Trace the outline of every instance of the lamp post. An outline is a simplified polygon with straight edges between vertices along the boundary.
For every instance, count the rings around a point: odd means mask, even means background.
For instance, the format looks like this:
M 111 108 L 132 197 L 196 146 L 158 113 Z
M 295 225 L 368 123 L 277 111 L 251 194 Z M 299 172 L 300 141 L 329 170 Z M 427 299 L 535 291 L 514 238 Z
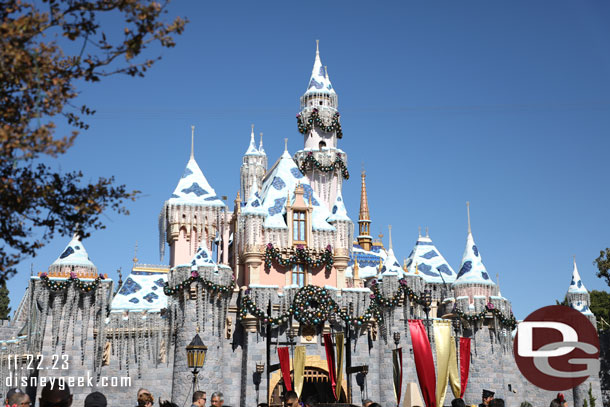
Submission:
M 262 377 L 263 372 L 264 374 L 265 368 L 265 363 L 263 362 L 256 362 L 256 371 L 254 376 L 256 388 L 257 406 L 259 403 L 259 390 Z
M 186 348 L 188 369 L 192 369 L 193 379 L 193 391 L 197 390 L 197 381 L 199 370 L 203 367 L 205 360 L 206 354 L 208 349 L 203 342 L 197 333 L 190 344 Z
M 432 300 L 431 291 L 427 288 L 424 292 L 424 293 L 422 298 L 424 303 L 423 305 L 423 309 L 426 315 L 426 325 L 428 338 L 430 341 L 429 320 L 429 315 L 431 308 Z

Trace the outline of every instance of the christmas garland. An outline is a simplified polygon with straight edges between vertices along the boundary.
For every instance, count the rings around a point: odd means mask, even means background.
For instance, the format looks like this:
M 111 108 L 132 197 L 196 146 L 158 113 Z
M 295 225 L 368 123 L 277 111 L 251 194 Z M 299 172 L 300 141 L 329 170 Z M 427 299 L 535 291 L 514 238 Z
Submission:
M 61 281 L 53 280 L 49 278 L 47 273 L 40 274 L 40 278 L 44 285 L 48 288 L 54 291 L 62 290 L 67 288 L 71 285 L 75 285 L 77 289 L 83 292 L 89 292 L 96 289 L 99 285 L 99 283 L 102 279 L 102 276 L 98 275 L 92 282 L 88 283 L 84 282 L 79 278 L 78 278 L 76 273 L 71 272 L 69 278 L 66 280 Z
M 260 320 L 265 324 L 274 325 L 280 325 L 286 323 L 292 317 L 302 324 L 311 325 L 321 324 L 330 319 L 331 315 L 336 315 L 340 319 L 353 326 L 358 327 L 375 318 L 379 323 L 383 323 L 382 307 L 393 308 L 399 305 L 400 298 L 406 295 L 411 301 L 420 305 L 425 305 L 421 294 L 415 293 L 407 284 L 406 279 L 402 278 L 399 282 L 399 289 L 393 297 L 387 298 L 382 296 L 377 281 L 373 280 L 371 286 L 372 294 L 370 295 L 371 301 L 363 315 L 351 317 L 335 302 L 325 288 L 311 285 L 304 286 L 298 290 L 292 303 L 287 312 L 277 317 L 272 317 L 257 306 L 250 296 L 248 289 L 241 301 L 240 310 L 241 319 L 250 314 Z M 501 324 L 511 329 L 515 329 L 517 322 L 513 315 L 507 318 L 489 302 L 485 311 L 472 315 L 467 315 L 461 310 L 454 308 L 454 312 L 462 319 L 470 322 L 479 320 L 484 318 L 486 313 L 491 312 L 496 316 Z
M 292 317 L 302 324 L 309 325 L 316 325 L 321 324 L 330 319 L 331 315 L 336 315 L 340 319 L 353 326 L 361 326 L 372 318 L 382 319 L 381 313 L 374 302 L 371 303 L 363 315 L 352 317 L 345 312 L 341 308 L 332 298 L 329 294 L 326 288 L 311 285 L 307 285 L 298 290 L 292 303 L 287 312 L 277 317 L 271 317 L 261 310 L 251 298 L 248 291 L 242 299 L 240 311 L 240 315 L 243 319 L 249 313 L 259 319 L 265 324 L 274 325 L 280 325 L 287 322 Z
M 312 129 L 314 125 L 318 126 L 321 130 L 327 132 L 331 132 L 336 131 L 337 138 L 342 138 L 342 129 L 339 120 L 340 114 L 337 112 L 333 115 L 331 123 L 329 126 L 324 125 L 321 118 L 319 116 L 319 112 L 317 108 L 314 108 L 312 112 L 306 122 L 303 118 L 301 114 L 297 114 L 298 131 L 302 134 L 304 134 L 308 132 Z
M 458 315 L 458 317 L 465 320 L 469 322 L 476 322 L 484 319 L 487 313 L 492 313 L 499 320 L 500 324 L 511 329 L 512 330 L 516 328 L 517 322 L 514 316 L 511 311 L 510 317 L 505 317 L 500 310 L 499 310 L 490 302 L 485 306 L 485 310 L 477 314 L 470 315 L 466 314 L 461 310 L 454 306 L 453 312 Z
M 373 293 L 369 297 L 380 306 L 387 307 L 395 307 L 399 305 L 400 298 L 407 295 L 411 301 L 420 305 L 424 305 L 425 301 L 421 298 L 421 294 L 415 293 L 407 284 L 407 280 L 403 278 L 397 281 L 400 283 L 399 288 L 395 295 L 391 298 L 384 298 L 380 292 L 378 282 L 374 279 L 371 283 L 371 289 Z
M 309 165 L 323 172 L 329 172 L 334 171 L 337 167 L 341 169 L 341 173 L 343 178 L 347 180 L 349 179 L 349 173 L 345 164 L 342 159 L 338 155 L 333 163 L 327 166 L 322 165 L 313 155 L 313 152 L 310 151 L 302 162 L 300 167 L 300 171 L 304 174 L 306 170 Z
M 319 257 L 314 257 L 307 251 L 305 249 L 303 245 L 298 245 L 296 249 L 296 253 L 286 259 L 282 257 L 280 250 L 275 248 L 272 243 L 268 243 L 265 252 L 265 269 L 270 270 L 273 261 L 275 261 L 284 267 L 292 268 L 293 265 L 299 263 L 306 263 L 309 267 L 316 268 L 324 265 L 327 271 L 332 270 L 333 262 L 332 249 L 330 245 L 326 247 L 324 252 Z
M 223 293 L 232 292 L 235 286 L 235 278 L 236 277 L 232 276 L 232 282 L 227 285 L 223 285 L 217 284 L 209 280 L 202 278 L 197 271 L 192 271 L 190 277 L 183 281 L 173 287 L 169 287 L 169 283 L 165 282 L 163 289 L 165 296 L 171 296 L 182 290 L 186 287 L 190 287 L 191 283 L 196 282 L 202 283 L 203 287 L 212 292 L 219 293 Z

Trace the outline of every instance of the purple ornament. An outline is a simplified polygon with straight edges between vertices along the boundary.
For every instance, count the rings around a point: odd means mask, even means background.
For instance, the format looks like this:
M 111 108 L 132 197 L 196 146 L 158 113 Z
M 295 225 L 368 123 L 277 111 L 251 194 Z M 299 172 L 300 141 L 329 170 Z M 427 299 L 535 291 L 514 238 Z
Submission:
M 73 272 L 70 272 L 70 279 L 75 279 L 77 278 L 77 274 Z
M 196 271 L 192 271 L 191 273 L 191 277 L 195 278 L 199 277 L 199 273 Z

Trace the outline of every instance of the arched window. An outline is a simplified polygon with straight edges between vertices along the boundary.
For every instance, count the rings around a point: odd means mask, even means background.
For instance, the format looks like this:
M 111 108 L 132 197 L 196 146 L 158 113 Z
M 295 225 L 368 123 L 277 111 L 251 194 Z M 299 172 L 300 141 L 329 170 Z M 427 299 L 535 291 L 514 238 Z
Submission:
M 293 243 L 306 244 L 306 233 L 307 229 L 306 224 L 306 215 L 305 211 L 294 211 L 293 214 L 292 224 L 293 228 Z
M 292 284 L 297 286 L 302 287 L 307 284 L 306 279 L 306 270 L 304 264 L 297 264 L 293 265 L 292 272 Z
M 321 150 L 326 147 L 326 142 L 324 141 L 320 141 L 319 144 L 319 149 Z

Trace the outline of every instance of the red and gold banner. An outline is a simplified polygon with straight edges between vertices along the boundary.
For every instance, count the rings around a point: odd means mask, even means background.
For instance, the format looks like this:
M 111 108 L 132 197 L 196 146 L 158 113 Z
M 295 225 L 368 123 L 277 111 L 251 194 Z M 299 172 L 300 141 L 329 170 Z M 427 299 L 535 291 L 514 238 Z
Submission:
M 421 320 L 409 320 L 409 325 L 413 348 L 414 357 L 418 379 L 426 407 L 436 407 L 436 385 L 434 361 L 430 344 L 426 331 Z
M 279 363 L 280 361 L 280 367 L 285 386 L 288 391 L 292 391 L 292 384 L 290 372 L 291 371 L 290 366 L 290 362 L 289 347 L 278 347 L 277 352 L 278 350 Z
M 334 394 L 336 393 L 336 383 L 335 360 L 335 355 L 332 340 L 331 334 L 323 334 L 327 363 L 329 376 Z
M 465 338 L 461 337 L 460 340 L 460 366 L 461 388 L 461 393 L 460 398 L 464 395 L 468 381 L 470 362 L 471 338 Z

